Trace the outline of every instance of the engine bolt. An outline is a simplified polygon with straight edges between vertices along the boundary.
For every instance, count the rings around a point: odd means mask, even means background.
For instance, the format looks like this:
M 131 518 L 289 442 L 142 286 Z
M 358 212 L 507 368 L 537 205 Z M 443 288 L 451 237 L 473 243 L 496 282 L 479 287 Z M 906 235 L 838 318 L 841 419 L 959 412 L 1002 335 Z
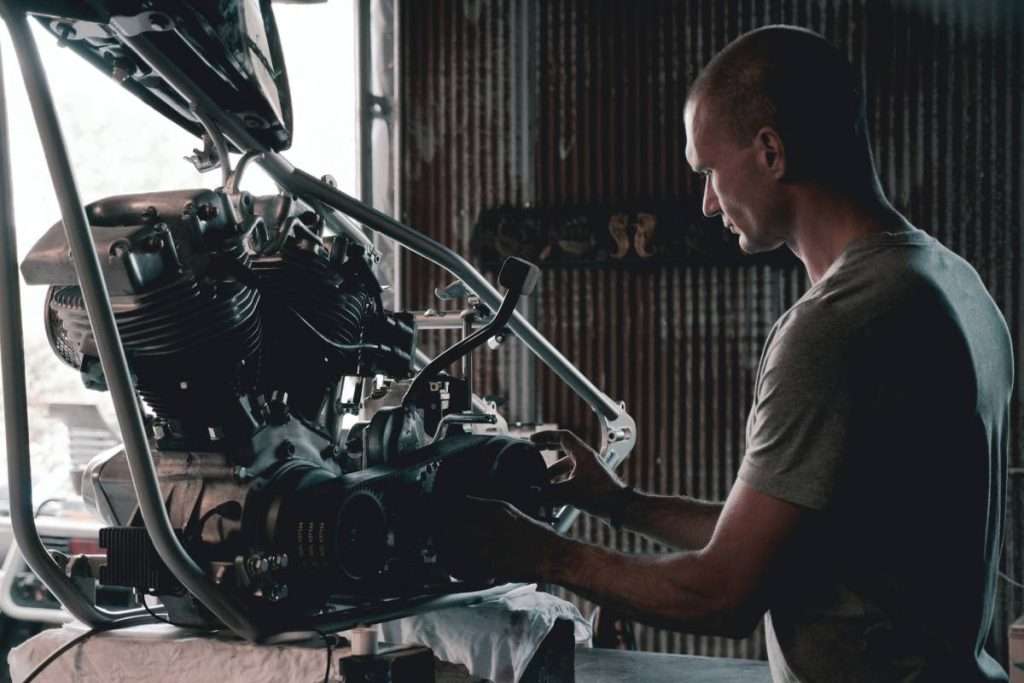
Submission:
M 76 37 L 76 30 L 71 24 L 61 23 L 56 26 L 59 33 L 58 46 L 62 48 L 68 46 L 68 41 Z
M 149 19 L 150 29 L 156 31 L 160 31 L 167 30 L 170 26 L 169 18 L 159 13 L 152 13 Z

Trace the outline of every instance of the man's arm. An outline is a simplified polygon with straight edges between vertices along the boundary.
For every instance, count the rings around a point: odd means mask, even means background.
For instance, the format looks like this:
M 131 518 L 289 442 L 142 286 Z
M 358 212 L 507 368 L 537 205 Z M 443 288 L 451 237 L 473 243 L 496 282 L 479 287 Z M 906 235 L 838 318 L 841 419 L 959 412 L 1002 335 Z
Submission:
M 681 550 L 697 550 L 707 545 L 723 508 L 723 504 L 703 501 L 687 497 L 654 495 L 635 491 L 624 484 L 605 464 L 597 453 L 572 432 L 558 430 L 537 433 L 532 438 L 541 448 L 556 449 L 567 455 L 549 468 L 549 475 L 555 480 L 567 475 L 567 479 L 551 484 L 548 493 L 550 501 L 556 504 L 568 503 Z
M 802 521 L 811 513 L 803 508 L 761 493 L 738 480 L 731 491 L 709 542 L 702 550 L 659 555 L 628 555 L 563 537 L 506 504 L 493 501 L 477 501 L 466 517 L 471 520 L 468 536 L 459 539 L 472 548 L 473 573 L 557 583 L 635 620 L 677 630 L 740 637 L 750 635 L 769 603 L 775 581 L 784 566 L 794 544 Z
M 723 509 L 722 503 L 704 501 L 689 497 L 656 495 L 627 489 L 622 495 L 621 509 L 617 517 L 622 526 L 638 532 L 672 547 L 682 550 L 700 550 L 710 542 L 714 530 Z

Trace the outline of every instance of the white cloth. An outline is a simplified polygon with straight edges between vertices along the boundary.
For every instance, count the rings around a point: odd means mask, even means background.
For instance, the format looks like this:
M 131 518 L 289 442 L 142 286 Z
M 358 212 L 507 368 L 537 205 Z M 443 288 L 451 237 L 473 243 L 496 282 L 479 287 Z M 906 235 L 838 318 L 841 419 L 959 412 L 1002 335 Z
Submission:
M 35 679 L 36 683 L 177 683 L 184 681 L 191 683 L 266 683 L 323 681 L 328 655 L 321 639 L 283 645 L 259 645 L 229 637 L 210 636 L 164 624 L 154 624 L 98 633 L 60 655 Z M 13 649 L 7 656 L 12 679 L 16 683 L 24 679 L 36 665 L 59 647 L 84 631 L 85 627 L 77 622 L 42 632 Z M 337 672 L 338 652 L 332 654 L 332 674 Z
M 154 624 L 98 633 L 62 654 L 36 679 L 37 683 L 205 683 L 278 683 L 282 681 L 322 681 L 327 663 L 327 653 L 320 637 L 303 642 L 274 645 L 258 645 L 229 636 L 212 636 L 163 624 Z M 558 618 L 574 621 L 577 641 L 585 641 L 590 635 L 589 627 L 573 604 L 536 590 L 534 586 L 524 586 L 493 600 L 466 607 L 453 607 L 380 624 L 381 639 L 390 643 L 419 644 L 432 648 L 436 659 L 465 666 L 473 678 L 505 683 L 517 682 Z M 21 681 L 47 656 L 86 629 L 80 623 L 74 623 L 39 633 L 10 652 L 8 662 L 14 683 Z M 450 667 L 437 666 L 438 680 L 466 680 Z M 345 651 L 336 649 L 331 654 L 332 677 L 340 675 L 336 664 Z
M 588 643 L 591 637 L 591 627 L 574 605 L 553 595 L 537 591 L 535 585 L 527 585 L 492 600 L 469 606 L 448 608 L 378 624 L 380 640 L 393 643 L 420 644 L 431 648 L 438 659 L 464 665 L 471 675 L 499 683 L 514 683 L 521 678 L 537 650 L 559 618 L 574 622 L 575 638 L 578 644 Z

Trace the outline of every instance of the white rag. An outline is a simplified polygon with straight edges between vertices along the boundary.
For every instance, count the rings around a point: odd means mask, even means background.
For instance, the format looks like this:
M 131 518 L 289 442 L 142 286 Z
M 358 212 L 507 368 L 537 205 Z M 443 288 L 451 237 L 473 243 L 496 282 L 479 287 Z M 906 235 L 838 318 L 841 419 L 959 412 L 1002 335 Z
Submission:
M 273 645 L 248 643 L 227 634 L 214 636 L 161 624 L 154 624 L 98 633 L 58 657 L 36 681 L 42 683 L 177 683 L 181 681 L 231 683 L 322 682 L 328 659 L 322 642 L 318 637 L 306 642 Z M 436 659 L 465 666 L 470 676 L 500 683 L 513 683 L 521 677 L 539 646 L 559 618 L 573 620 L 577 642 L 590 638 L 590 628 L 574 605 L 549 594 L 537 592 L 534 586 L 522 586 L 491 600 L 466 607 L 451 607 L 380 624 L 380 639 L 390 643 L 421 644 L 431 648 Z M 85 630 L 81 624 L 72 623 L 56 629 L 47 629 L 10 651 L 8 658 L 12 679 L 19 682 L 50 653 Z M 467 679 L 440 666 L 436 671 L 439 681 Z M 331 658 L 331 675 L 338 675 L 337 660 L 344 651 L 335 648 Z
M 420 644 L 431 648 L 438 659 L 464 665 L 471 675 L 499 683 L 514 683 L 520 680 L 537 650 L 559 618 L 574 622 L 574 633 L 577 644 L 589 643 L 592 628 L 573 604 L 550 594 L 538 591 L 532 584 L 515 589 L 492 600 L 468 606 L 447 608 L 378 624 L 379 640 L 391 643 Z

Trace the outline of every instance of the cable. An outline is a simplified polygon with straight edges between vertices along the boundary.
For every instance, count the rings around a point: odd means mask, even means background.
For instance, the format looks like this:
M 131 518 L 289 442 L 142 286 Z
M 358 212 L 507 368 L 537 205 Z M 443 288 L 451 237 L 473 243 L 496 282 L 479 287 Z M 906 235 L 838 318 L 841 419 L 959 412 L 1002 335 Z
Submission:
M 340 351 L 377 351 L 383 353 L 392 353 L 404 359 L 410 356 L 398 349 L 381 344 L 369 343 L 343 344 L 333 341 L 318 329 L 300 313 L 292 307 L 286 307 L 287 310 L 324 343 L 333 348 Z
M 222 186 L 226 187 L 231 177 L 232 171 L 228 144 L 223 134 L 211 119 L 197 109 L 193 109 L 193 113 L 205 130 L 216 151 L 222 172 Z
M 324 683 L 330 683 L 330 674 L 332 659 L 332 643 L 330 637 L 322 631 L 316 630 L 316 631 L 325 642 L 327 655 L 326 656 L 326 666 L 324 678 Z
M 65 502 L 65 499 L 61 497 L 50 497 L 45 499 L 40 503 L 36 506 L 35 511 L 33 515 L 34 518 L 38 518 L 44 507 L 51 503 L 61 503 Z
M 42 661 L 23 679 L 22 683 L 30 683 L 38 677 L 54 661 L 67 651 L 96 634 L 103 631 L 117 629 L 117 625 L 106 627 L 94 627 L 76 636 L 56 649 Z M 177 625 L 153 611 L 147 603 L 144 594 L 140 601 L 145 610 L 153 619 L 173 626 Z M 328 675 L 330 665 L 331 645 L 328 641 Z M 220 629 L 207 629 L 209 633 L 214 633 Z M 328 678 L 325 677 L 325 683 L 329 683 Z
M 65 652 L 94 635 L 106 629 L 100 628 L 92 628 L 73 638 L 56 649 L 36 666 L 21 683 L 30 683 L 38 677 L 48 666 Z
M 1000 570 L 999 575 L 1004 581 L 1015 587 L 1024 589 L 1024 583 L 1018 582 Z
M 145 595 L 141 595 L 140 601 L 143 607 L 150 616 L 154 619 L 160 622 L 170 625 L 175 626 L 175 624 L 168 619 L 159 615 L 155 612 L 151 608 L 146 601 Z
M 146 594 L 140 594 L 140 602 L 142 606 L 153 619 L 159 622 L 179 628 L 194 630 L 207 635 L 211 635 L 217 633 L 222 630 L 220 627 L 191 625 L 176 623 L 154 611 L 146 602 Z

